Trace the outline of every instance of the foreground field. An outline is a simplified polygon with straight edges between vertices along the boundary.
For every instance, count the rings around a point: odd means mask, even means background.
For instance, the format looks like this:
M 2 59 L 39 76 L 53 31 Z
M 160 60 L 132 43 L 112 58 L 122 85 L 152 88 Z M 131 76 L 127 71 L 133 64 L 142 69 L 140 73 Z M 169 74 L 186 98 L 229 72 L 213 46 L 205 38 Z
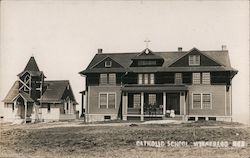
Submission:
M 165 142 L 170 141 L 185 141 L 189 143 L 197 141 L 244 141 L 250 145 L 250 128 L 237 124 L 233 124 L 218 122 L 194 122 L 196 123 L 151 125 L 123 123 L 89 125 L 78 123 L 50 123 L 46 124 L 42 123 L 38 124 L 22 125 L 15 125 L 1 124 L 0 156 L 3 157 L 83 157 L 174 157 L 178 158 L 183 157 L 205 157 L 226 157 L 224 158 L 233 157 L 231 158 L 240 157 L 250 157 L 250 146 L 248 145 L 242 148 L 234 147 L 221 148 L 211 147 L 196 147 L 192 146 L 172 147 L 165 146 L 160 148 L 150 147 L 140 147 L 136 146 L 136 141 L 161 141 Z

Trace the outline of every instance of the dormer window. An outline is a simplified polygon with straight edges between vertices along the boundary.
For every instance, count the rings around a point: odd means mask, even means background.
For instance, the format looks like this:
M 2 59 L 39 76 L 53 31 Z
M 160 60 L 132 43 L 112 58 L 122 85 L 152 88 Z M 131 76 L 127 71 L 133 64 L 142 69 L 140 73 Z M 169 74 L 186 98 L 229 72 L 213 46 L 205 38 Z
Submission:
M 138 62 L 138 66 L 149 66 L 156 65 L 156 60 L 139 60 Z
M 189 55 L 189 65 L 191 66 L 195 66 L 200 65 L 200 55 Z
M 106 68 L 110 68 L 112 65 L 112 61 L 105 61 L 105 66 Z

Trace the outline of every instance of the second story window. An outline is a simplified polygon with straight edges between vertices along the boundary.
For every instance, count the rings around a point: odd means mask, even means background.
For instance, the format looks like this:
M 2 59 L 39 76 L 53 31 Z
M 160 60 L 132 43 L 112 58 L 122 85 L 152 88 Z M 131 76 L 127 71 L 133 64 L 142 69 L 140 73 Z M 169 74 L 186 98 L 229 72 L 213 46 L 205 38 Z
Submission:
M 192 78 L 193 76 L 193 84 L 201 84 L 201 77 L 200 73 L 193 73 Z
M 210 84 L 211 83 L 210 78 L 210 73 L 209 72 L 206 72 L 202 73 L 193 73 L 193 84 Z
M 207 73 L 202 73 L 202 84 L 210 84 L 210 73 L 209 72 Z
M 138 84 L 154 84 L 155 82 L 155 77 L 153 73 L 149 74 L 138 74 Z
M 108 85 L 106 84 L 115 85 L 116 83 L 116 74 L 114 73 L 110 73 L 108 74 L 100 74 L 100 85 Z
M 189 55 L 189 65 L 192 66 L 196 66 L 200 65 L 200 55 Z
M 182 84 L 182 73 L 175 73 L 175 84 Z

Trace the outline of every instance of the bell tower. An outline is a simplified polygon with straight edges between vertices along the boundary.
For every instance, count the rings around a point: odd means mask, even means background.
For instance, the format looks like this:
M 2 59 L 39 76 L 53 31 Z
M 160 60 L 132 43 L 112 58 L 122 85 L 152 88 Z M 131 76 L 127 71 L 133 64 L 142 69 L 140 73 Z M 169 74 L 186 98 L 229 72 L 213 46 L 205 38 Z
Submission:
M 36 103 L 38 103 L 43 91 L 43 84 L 45 76 L 44 76 L 43 72 L 39 70 L 38 66 L 34 57 L 35 56 L 31 56 L 26 66 L 23 71 L 19 74 L 16 76 L 18 76 L 19 84 L 19 91 L 21 91 L 27 93 L 31 99 L 32 98 Z

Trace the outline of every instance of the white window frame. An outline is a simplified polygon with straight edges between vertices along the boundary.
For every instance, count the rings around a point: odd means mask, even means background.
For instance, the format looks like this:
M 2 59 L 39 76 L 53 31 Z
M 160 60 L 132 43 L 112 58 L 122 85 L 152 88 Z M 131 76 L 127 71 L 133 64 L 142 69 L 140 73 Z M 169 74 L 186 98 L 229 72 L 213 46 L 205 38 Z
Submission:
M 149 84 L 155 84 L 155 74 L 154 73 L 150 73 L 149 76 L 150 76 L 149 79 Z
M 202 82 L 201 77 L 202 77 L 200 72 L 193 72 L 192 75 L 192 84 L 194 85 L 198 85 L 202 84 Z M 195 74 L 199 74 L 199 81 L 201 82 L 197 83 L 194 83 L 194 78 Z
M 204 92 L 203 93 L 197 92 L 193 93 L 192 92 L 192 96 L 191 99 L 192 97 L 191 103 L 192 101 L 192 109 L 203 109 L 207 110 L 212 109 L 212 105 L 213 107 L 212 102 L 212 93 L 208 93 Z M 201 96 L 201 108 L 194 108 L 193 103 L 193 98 L 194 94 L 200 94 Z M 203 105 L 203 94 L 209 94 L 210 96 L 210 108 L 204 108 Z
M 182 73 L 175 73 L 175 84 L 179 84 L 183 84 L 183 80 Z M 178 75 L 180 75 L 180 79 L 179 77 L 178 80 L 179 78 L 181 82 L 179 83 L 177 83 L 177 74 Z
M 155 84 L 155 74 L 153 73 L 139 73 L 138 76 L 138 82 L 136 83 L 141 84 L 150 85 Z
M 143 84 L 143 74 L 138 74 L 138 84 Z
M 116 73 L 101 73 L 99 76 L 99 85 L 112 85 L 116 85 L 117 81 L 116 83 Z M 106 80 L 105 81 L 107 82 L 101 83 L 101 77 L 102 75 L 106 76 Z M 112 78 L 109 76 L 114 75 L 114 83 L 111 84 L 110 82 L 110 78 Z
M 200 55 L 189 55 L 189 61 L 188 61 L 190 66 L 199 66 L 200 64 Z
M 211 83 L 211 73 L 209 72 L 202 72 L 202 75 L 201 80 L 202 84 L 210 85 Z M 204 78 L 205 74 L 210 74 L 208 75 L 209 77 L 209 83 L 204 83 Z
M 112 61 L 105 61 L 105 67 L 108 68 L 112 67 Z
M 98 104 L 98 108 L 101 109 L 109 109 L 109 99 L 109 94 L 114 94 L 115 96 L 115 107 L 114 108 L 110 108 L 111 109 L 116 109 L 117 100 L 116 96 L 116 92 L 99 92 Z M 106 108 L 100 108 L 100 98 L 101 94 L 103 94 L 107 95 L 107 99 Z

